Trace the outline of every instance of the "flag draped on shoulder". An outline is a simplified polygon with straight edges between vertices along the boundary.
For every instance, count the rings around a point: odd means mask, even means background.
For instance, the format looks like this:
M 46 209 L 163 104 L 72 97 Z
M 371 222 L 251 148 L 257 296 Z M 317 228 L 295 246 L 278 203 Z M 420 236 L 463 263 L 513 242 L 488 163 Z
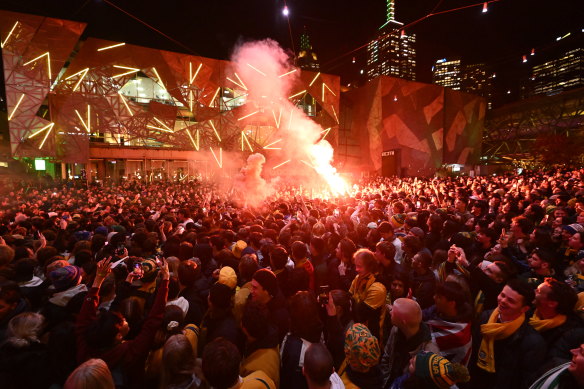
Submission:
M 470 358 L 472 345 L 472 338 L 471 323 L 465 323 L 451 322 L 436 318 L 426 322 L 431 329 L 432 337 L 440 350 L 440 354 L 452 362 L 456 362 L 466 366 Z

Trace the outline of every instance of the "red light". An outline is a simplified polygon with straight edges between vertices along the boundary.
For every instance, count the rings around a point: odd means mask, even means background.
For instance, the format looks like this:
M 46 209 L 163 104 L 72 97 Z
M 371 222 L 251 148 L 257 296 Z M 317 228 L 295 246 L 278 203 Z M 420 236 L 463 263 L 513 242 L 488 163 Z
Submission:
M 486 13 L 488 10 L 488 2 L 484 2 L 483 6 L 482 13 Z

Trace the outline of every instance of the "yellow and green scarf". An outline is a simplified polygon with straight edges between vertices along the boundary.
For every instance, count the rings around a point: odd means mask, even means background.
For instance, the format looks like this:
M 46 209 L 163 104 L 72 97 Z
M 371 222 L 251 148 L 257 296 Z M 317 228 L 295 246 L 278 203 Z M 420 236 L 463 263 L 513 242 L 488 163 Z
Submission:
M 491 314 L 487 323 L 481 325 L 481 329 L 482 339 L 478 354 L 477 366 L 491 373 L 495 373 L 495 358 L 494 341 L 504 339 L 510 336 L 518 330 L 525 320 L 525 314 L 520 315 L 519 317 L 512 321 L 504 323 L 498 323 L 497 321 L 499 314 L 498 307 Z

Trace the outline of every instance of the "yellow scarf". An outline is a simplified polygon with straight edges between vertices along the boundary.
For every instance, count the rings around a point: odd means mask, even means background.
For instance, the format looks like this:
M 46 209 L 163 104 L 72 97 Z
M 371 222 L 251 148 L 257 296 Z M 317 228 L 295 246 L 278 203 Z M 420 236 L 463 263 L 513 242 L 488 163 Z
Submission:
M 376 281 L 375 276 L 370 273 L 362 277 L 358 274 L 353 281 L 349 290 L 349 292 L 353 297 L 357 304 L 365 300 L 367 295 L 367 291 L 372 284 Z
M 525 320 L 525 315 L 523 314 L 511 322 L 499 323 L 497 321 L 499 314 L 498 308 L 495 308 L 486 324 L 481 324 L 481 331 L 483 338 L 479 349 L 478 356 L 477 366 L 491 373 L 495 373 L 495 362 L 494 341 L 504 339 L 510 336 L 518 330 Z
M 537 309 L 531 318 L 530 317 L 529 323 L 535 330 L 539 332 L 544 331 L 555 328 L 565 323 L 567 319 L 566 315 L 559 314 L 554 317 L 550 319 L 540 319 Z

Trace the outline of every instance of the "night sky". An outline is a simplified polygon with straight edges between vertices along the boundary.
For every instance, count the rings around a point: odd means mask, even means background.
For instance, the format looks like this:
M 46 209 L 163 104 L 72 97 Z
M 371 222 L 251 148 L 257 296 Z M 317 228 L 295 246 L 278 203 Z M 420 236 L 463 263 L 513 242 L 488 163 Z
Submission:
M 292 52 L 292 37 L 297 52 L 301 32 L 306 26 L 314 49 L 318 55 L 323 71 L 343 76 L 343 82 L 350 82 L 364 66 L 365 49 L 352 51 L 366 44 L 384 22 L 386 5 L 384 0 L 287 0 L 290 22 L 282 15 L 283 0 L 233 0 L 213 1 L 187 0 L 1 0 L 0 8 L 10 10 L 86 22 L 88 26 L 84 35 L 100 38 L 221 59 L 227 59 L 237 41 L 267 38 L 275 39 Z M 497 71 L 512 75 L 521 66 L 521 56 L 536 48 L 536 55 L 552 48 L 556 37 L 571 32 L 582 40 L 584 25 L 584 0 L 501 0 L 490 4 L 487 13 L 482 13 L 482 5 L 425 19 L 406 30 L 417 34 L 418 81 L 430 82 L 432 65 L 436 59 L 457 56 L 468 62 L 487 62 Z M 472 0 L 396 0 L 396 19 L 406 25 L 426 16 L 433 10 L 438 12 L 478 3 Z M 177 44 L 116 9 L 109 2 L 114 4 L 178 41 Z M 352 57 L 357 57 L 357 64 L 352 64 Z

